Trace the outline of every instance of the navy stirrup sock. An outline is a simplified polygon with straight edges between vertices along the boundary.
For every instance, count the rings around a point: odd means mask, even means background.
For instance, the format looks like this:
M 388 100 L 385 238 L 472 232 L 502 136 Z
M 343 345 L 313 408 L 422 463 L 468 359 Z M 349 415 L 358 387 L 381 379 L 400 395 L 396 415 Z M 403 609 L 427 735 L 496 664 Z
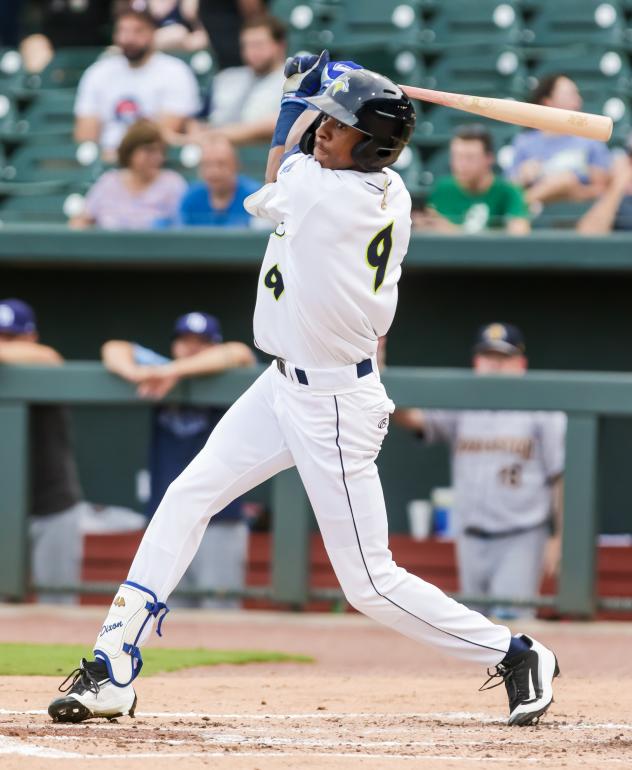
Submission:
M 517 636 L 513 636 L 511 639 L 510 645 L 505 657 L 502 662 L 503 663 L 507 662 L 511 658 L 529 651 L 530 647 L 525 643 L 521 637 Z

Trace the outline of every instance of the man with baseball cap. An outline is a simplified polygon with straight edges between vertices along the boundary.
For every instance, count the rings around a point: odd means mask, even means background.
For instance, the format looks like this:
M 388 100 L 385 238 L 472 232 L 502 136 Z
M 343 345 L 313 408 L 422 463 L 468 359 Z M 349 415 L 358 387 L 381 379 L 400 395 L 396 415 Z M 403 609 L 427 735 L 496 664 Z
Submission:
M 566 417 L 563 413 L 477 410 L 454 411 L 407 409 L 396 412 L 395 419 L 401 425 L 413 431 L 427 443 L 444 442 L 450 444 L 457 552 L 461 591 L 468 596 L 497 596 L 527 599 L 537 596 L 543 572 L 555 573 L 559 560 L 561 539 L 562 489 Z M 505 323 L 492 323 L 478 329 L 473 349 L 473 369 L 479 375 L 521 376 L 528 368 L 523 333 L 515 326 Z M 533 615 L 532 610 L 504 610 L 495 613 L 510 617 Z
M 128 509 L 111 506 L 96 508 L 84 500 L 71 435 L 71 419 L 68 409 L 60 405 L 38 405 L 30 407 L 30 490 L 29 533 L 31 548 L 31 571 L 34 584 L 55 587 L 77 585 L 80 579 L 83 550 L 83 534 L 92 531 L 116 531 L 141 528 L 144 522 L 140 515 Z M 0 299 L 0 365 L 22 365 L 63 366 L 63 358 L 56 350 L 40 343 L 36 317 L 32 307 L 19 298 Z M 41 602 L 74 603 L 77 599 L 72 595 L 39 593 Z
M 218 318 L 203 312 L 190 312 L 179 317 L 174 324 L 170 348 L 172 359 L 132 342 L 114 340 L 104 343 L 102 350 L 102 360 L 108 370 L 137 385 L 138 396 L 159 401 L 183 378 L 216 374 L 230 369 L 255 364 L 255 357 L 250 348 L 241 342 L 224 342 Z M 172 481 L 177 478 L 203 447 L 226 410 L 218 407 L 194 407 L 162 404 L 153 410 L 149 458 L 150 492 L 147 513 L 151 518 Z M 179 585 L 180 589 L 214 589 L 222 591 L 240 590 L 244 587 L 248 536 L 248 528 L 243 516 L 241 500 L 237 499 L 229 504 L 221 513 L 214 517 L 204 536 L 199 550 Z M 181 605 L 226 608 L 240 605 L 233 599 L 179 600 Z

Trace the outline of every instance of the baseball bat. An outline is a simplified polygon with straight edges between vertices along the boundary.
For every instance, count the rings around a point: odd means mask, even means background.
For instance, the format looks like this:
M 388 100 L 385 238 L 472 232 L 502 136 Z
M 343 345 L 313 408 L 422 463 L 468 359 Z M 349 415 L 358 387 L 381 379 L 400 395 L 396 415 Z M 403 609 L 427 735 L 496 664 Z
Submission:
M 588 113 L 579 112 L 512 100 L 474 96 L 447 92 L 405 85 L 400 85 L 401 89 L 411 98 L 429 102 L 472 113 L 496 120 L 543 131 L 579 136 L 606 142 L 610 139 L 614 124 L 610 117 Z

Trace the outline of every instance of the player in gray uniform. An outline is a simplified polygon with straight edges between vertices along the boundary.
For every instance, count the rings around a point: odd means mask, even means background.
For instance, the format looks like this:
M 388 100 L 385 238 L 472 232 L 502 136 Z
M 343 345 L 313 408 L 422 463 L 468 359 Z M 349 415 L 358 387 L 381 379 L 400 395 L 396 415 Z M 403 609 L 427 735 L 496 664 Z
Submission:
M 537 595 L 543 572 L 551 573 L 556 570 L 560 551 L 560 544 L 566 415 L 560 412 L 471 410 L 449 411 L 409 409 L 399 411 L 395 418 L 398 423 L 418 433 L 428 443 L 447 442 L 451 450 L 454 515 L 460 584 L 463 593 L 472 596 L 531 598 Z M 524 339 L 519 329 L 509 324 L 493 323 L 480 328 L 474 347 L 473 368 L 479 374 L 521 375 L 527 368 Z M 502 617 L 533 616 L 532 609 L 495 610 Z
M 461 659 L 495 669 L 507 686 L 511 724 L 530 724 L 548 709 L 553 699 L 552 683 L 559 671 L 554 653 L 529 635 L 512 636 L 511 631 L 447 597 L 440 590 L 397 566 L 389 549 L 385 501 L 375 463 L 394 407 L 380 381 L 376 358 L 378 340 L 391 326 L 397 302 L 397 286 L 410 235 L 411 198 L 398 174 L 390 168 L 410 138 L 415 120 L 414 107 L 398 86 L 382 76 L 345 63 L 328 80 L 327 51 L 318 56 L 300 57 L 287 79 L 266 176 L 268 183 L 244 202 L 249 213 L 274 221 L 260 272 L 254 318 L 255 344 L 277 359 L 226 412 L 200 453 L 170 486 L 149 525 L 126 580 L 119 589 L 95 643 L 95 661 L 82 661 L 66 696 L 52 702 L 48 712 L 55 720 L 70 721 L 132 713 L 137 699 L 132 683 L 142 667 L 141 647 L 157 616 L 165 617 L 167 599 L 193 557 L 210 518 L 234 498 L 286 468 L 296 466 L 308 494 L 333 568 L 350 603 L 362 612 L 417 641 L 433 645 Z

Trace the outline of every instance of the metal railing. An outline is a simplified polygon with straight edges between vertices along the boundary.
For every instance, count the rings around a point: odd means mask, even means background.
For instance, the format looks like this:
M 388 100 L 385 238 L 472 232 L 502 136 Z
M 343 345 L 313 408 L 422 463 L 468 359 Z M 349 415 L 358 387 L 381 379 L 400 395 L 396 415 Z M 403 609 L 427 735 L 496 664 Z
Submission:
M 562 410 L 568 414 L 566 446 L 565 505 L 562 562 L 557 598 L 539 597 L 528 603 L 537 606 L 554 606 L 561 613 L 591 617 L 597 607 L 624 610 L 632 608 L 630 597 L 614 597 L 598 601 L 595 592 L 598 450 L 600 418 L 613 415 L 632 416 L 632 375 L 613 373 L 531 372 L 520 378 L 480 377 L 467 370 L 449 370 L 391 367 L 383 374 L 384 385 L 398 406 L 457 409 Z M 27 550 L 29 405 L 39 403 L 77 405 L 147 405 L 136 396 L 134 386 L 107 373 L 100 363 L 70 363 L 57 368 L 4 366 L 0 370 L 0 521 L 3 527 L 0 542 L 0 595 L 22 598 L 27 590 Z M 257 593 L 291 605 L 303 605 L 310 598 L 340 598 L 340 592 L 308 589 L 310 513 L 308 501 L 295 470 L 282 472 L 273 481 L 271 505 L 274 512 L 271 586 L 257 589 Z M 252 382 L 264 367 L 256 367 L 183 382 L 165 399 L 170 402 L 197 405 L 230 405 Z M 109 587 L 87 585 L 76 588 L 99 593 Z M 504 600 L 493 599 L 495 606 Z M 506 603 L 518 603 L 507 597 Z

